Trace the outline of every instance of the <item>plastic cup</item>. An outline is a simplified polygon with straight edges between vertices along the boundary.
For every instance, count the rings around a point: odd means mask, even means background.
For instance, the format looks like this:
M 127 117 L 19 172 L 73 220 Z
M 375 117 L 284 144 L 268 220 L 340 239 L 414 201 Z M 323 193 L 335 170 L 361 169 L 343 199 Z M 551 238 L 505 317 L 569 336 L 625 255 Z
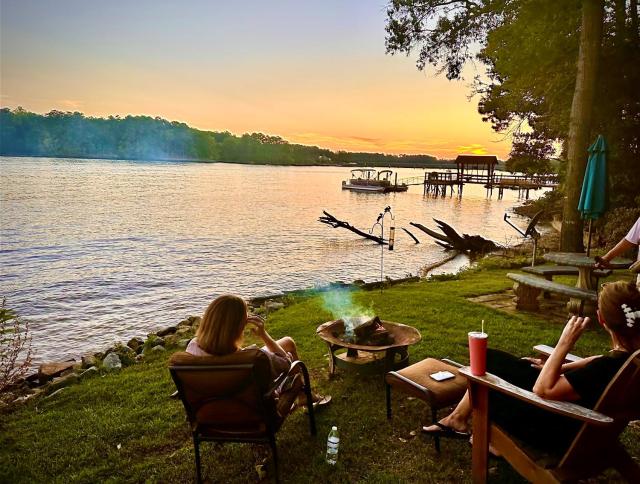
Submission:
M 471 373 L 475 376 L 481 376 L 486 374 L 486 359 L 488 335 L 482 332 L 469 332 L 468 335 L 470 358 Z

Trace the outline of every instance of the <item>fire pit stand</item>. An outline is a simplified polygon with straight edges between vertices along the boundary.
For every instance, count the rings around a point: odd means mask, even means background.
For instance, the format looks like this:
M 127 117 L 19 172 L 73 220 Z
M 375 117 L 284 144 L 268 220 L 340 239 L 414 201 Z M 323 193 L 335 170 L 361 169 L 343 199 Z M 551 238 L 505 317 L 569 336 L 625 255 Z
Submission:
M 408 347 L 420 341 L 421 337 L 420 332 L 415 328 L 403 324 L 385 321 L 380 321 L 393 337 L 393 343 L 382 346 L 363 345 L 344 341 L 339 337 L 344 333 L 344 323 L 341 319 L 327 322 L 319 326 L 316 331 L 319 337 L 324 340 L 329 349 L 329 377 L 334 376 L 337 367 L 363 374 L 385 373 L 389 371 L 407 367 L 409 360 Z M 346 352 L 336 353 L 345 348 Z

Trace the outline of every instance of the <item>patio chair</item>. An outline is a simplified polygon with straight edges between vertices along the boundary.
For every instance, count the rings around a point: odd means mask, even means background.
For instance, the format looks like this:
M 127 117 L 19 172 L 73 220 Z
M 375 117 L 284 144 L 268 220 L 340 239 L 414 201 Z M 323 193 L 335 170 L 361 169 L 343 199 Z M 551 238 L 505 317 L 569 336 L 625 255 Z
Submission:
M 302 361 L 294 361 L 289 371 L 283 374 L 274 382 L 271 375 L 269 358 L 259 349 L 249 349 L 220 357 L 199 357 L 183 352 L 174 353 L 170 361 L 169 370 L 178 390 L 190 424 L 194 445 L 197 482 L 202 482 L 200 455 L 200 443 L 204 441 L 217 442 L 237 442 L 269 444 L 273 457 L 275 478 L 278 483 L 278 461 L 275 435 L 292 409 L 293 404 L 300 391 L 305 391 L 311 436 L 316 436 L 316 429 L 308 371 Z M 287 388 L 277 399 L 272 391 L 282 383 Z
M 640 418 L 640 349 L 630 356 L 605 390 L 593 410 L 585 408 L 573 403 L 545 400 L 530 392 L 517 387 L 494 375 L 472 376 L 469 367 L 460 369 L 460 373 L 467 377 L 473 409 L 473 482 L 484 483 L 487 479 L 488 446 L 489 442 L 528 481 L 544 483 L 572 481 L 597 475 L 608 468 L 614 467 L 628 482 L 640 482 L 640 466 L 632 458 L 617 439 L 630 421 Z M 552 412 L 582 421 L 582 426 L 570 446 L 563 455 L 553 455 L 541 449 L 535 449 L 509 435 L 506 431 L 490 421 L 488 406 L 488 389 L 500 392 Z

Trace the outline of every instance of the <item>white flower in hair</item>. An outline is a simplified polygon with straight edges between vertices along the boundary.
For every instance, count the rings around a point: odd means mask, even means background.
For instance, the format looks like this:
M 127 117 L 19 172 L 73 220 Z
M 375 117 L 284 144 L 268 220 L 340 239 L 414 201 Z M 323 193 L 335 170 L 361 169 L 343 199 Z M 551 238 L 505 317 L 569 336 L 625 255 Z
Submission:
M 632 311 L 634 310 L 626 304 L 622 304 L 621 307 L 624 313 L 627 324 L 626 322 L 627 327 L 632 328 L 635 326 L 636 318 L 640 318 L 640 310 L 636 311 Z

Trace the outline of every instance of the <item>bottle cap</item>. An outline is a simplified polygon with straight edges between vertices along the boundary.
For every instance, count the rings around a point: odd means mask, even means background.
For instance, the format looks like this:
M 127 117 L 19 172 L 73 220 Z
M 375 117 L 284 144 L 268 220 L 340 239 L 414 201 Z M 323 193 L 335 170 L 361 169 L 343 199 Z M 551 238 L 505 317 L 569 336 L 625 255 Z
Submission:
M 337 431 L 337 426 L 332 426 L 332 430 L 335 431 Z

